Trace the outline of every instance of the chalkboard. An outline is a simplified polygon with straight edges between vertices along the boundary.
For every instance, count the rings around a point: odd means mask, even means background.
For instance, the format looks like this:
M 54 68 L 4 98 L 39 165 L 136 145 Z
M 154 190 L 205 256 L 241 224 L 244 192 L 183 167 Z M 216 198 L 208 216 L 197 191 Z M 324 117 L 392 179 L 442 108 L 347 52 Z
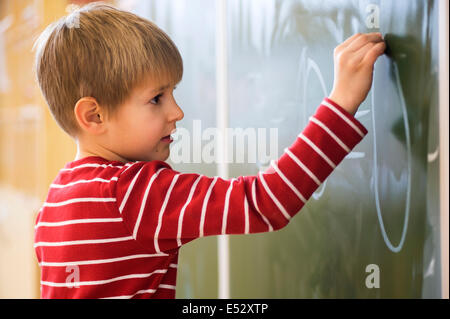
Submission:
M 233 127 L 278 127 L 280 155 L 301 130 L 322 100 L 331 90 L 333 82 L 333 48 L 356 32 L 382 32 L 388 45 L 387 55 L 382 56 L 375 65 L 373 88 L 355 116 L 370 132 L 314 194 L 306 206 L 285 229 L 275 233 L 231 237 L 231 298 L 407 298 L 438 297 L 440 293 L 438 178 L 438 117 L 437 2 L 424 0 L 334 1 L 248 1 L 230 0 L 229 4 L 230 56 L 230 122 Z M 232 176 L 256 174 L 260 167 L 249 165 L 232 165 Z
M 230 177 L 255 175 L 266 167 L 269 159 L 277 159 L 301 131 L 324 97 L 330 93 L 333 82 L 333 48 L 356 32 L 382 32 L 389 47 L 388 54 L 380 58 L 375 66 L 373 87 L 356 116 L 369 131 L 368 135 L 346 158 L 314 194 L 308 203 L 286 228 L 272 233 L 230 236 L 230 298 L 415 298 L 440 296 L 439 218 L 438 87 L 437 1 L 415 0 L 282 0 L 228 0 L 227 5 L 228 47 L 229 127 L 277 129 L 277 150 L 255 162 L 229 164 Z M 155 22 L 168 33 L 180 49 L 185 65 L 185 73 L 175 95 L 185 114 L 184 120 L 178 126 L 192 131 L 195 119 L 201 119 L 203 128 L 216 126 L 215 83 L 215 3 L 209 0 L 151 1 L 138 2 L 118 1 L 123 7 Z M 177 281 L 177 298 L 217 298 L 217 238 L 211 237 L 194 241 L 181 248 Z M 210 176 L 217 175 L 216 165 L 204 163 L 177 164 L 169 161 L 173 168 L 182 172 L 195 172 Z

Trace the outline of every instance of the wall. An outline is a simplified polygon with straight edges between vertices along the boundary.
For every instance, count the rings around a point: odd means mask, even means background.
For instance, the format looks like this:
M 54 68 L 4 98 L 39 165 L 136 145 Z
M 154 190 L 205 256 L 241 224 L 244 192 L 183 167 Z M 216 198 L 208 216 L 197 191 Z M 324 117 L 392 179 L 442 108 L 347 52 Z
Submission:
M 31 48 L 37 36 L 49 23 L 66 14 L 67 1 L 61 0 L 8 0 L 1 1 L 0 12 L 0 298 L 34 298 L 39 296 L 39 271 L 33 247 L 35 216 L 45 198 L 50 183 L 64 164 L 74 158 L 76 149 L 74 143 L 56 124 L 48 110 L 47 106 L 34 79 L 33 66 L 34 53 Z

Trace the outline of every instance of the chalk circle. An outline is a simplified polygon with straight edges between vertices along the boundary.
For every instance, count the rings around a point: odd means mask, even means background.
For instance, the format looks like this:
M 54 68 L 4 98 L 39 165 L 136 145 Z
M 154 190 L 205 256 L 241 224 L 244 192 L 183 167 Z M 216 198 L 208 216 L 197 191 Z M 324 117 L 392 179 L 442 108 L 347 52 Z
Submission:
M 395 247 L 390 240 L 385 228 L 380 206 L 380 201 L 378 187 L 378 176 L 377 153 L 375 113 L 375 94 L 373 93 L 375 89 L 375 81 L 373 81 L 371 99 L 372 107 L 373 141 L 373 169 L 374 179 L 375 201 L 378 219 L 381 229 L 383 239 L 388 248 L 393 252 L 398 253 L 403 247 L 407 232 L 410 209 L 411 185 L 411 167 L 412 163 L 411 150 L 410 132 L 408 120 L 408 116 L 402 88 L 400 81 L 398 68 L 395 62 L 392 63 L 397 87 L 399 91 L 400 103 L 402 111 L 405 130 L 407 154 L 407 179 L 406 202 L 404 216 L 404 221 L 400 243 Z M 374 79 L 375 77 L 375 71 L 374 69 Z

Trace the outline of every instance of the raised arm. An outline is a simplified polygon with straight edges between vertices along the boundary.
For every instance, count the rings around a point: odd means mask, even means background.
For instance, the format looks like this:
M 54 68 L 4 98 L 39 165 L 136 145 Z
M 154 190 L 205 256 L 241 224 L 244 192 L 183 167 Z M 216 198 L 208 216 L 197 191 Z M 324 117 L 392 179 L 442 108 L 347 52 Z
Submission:
M 269 169 L 254 176 L 242 176 L 237 178 L 227 179 L 190 173 L 181 173 L 172 169 L 169 164 L 161 161 L 138 162 L 124 169 L 118 176 L 115 192 L 118 208 L 125 224 L 134 238 L 150 250 L 156 252 L 168 251 L 199 237 L 223 234 L 244 234 L 273 231 L 284 227 L 296 213 L 298 213 L 312 194 L 362 138 L 367 134 L 367 130 L 353 117 L 337 104 L 327 98 L 322 103 L 303 131 L 277 161 L 272 161 Z

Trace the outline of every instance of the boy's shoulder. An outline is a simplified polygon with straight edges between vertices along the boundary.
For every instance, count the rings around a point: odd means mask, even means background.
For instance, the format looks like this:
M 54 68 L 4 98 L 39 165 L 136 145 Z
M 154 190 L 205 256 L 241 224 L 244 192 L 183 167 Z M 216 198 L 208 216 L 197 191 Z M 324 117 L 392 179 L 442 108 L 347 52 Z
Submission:
M 153 171 L 163 167 L 171 170 L 171 166 L 167 163 L 159 160 L 151 161 L 136 161 L 124 163 L 119 161 L 114 161 L 108 160 L 99 156 L 89 156 L 66 163 L 63 168 L 61 168 L 51 186 L 60 185 L 67 185 L 74 182 L 78 182 L 82 183 L 94 180 L 99 181 L 117 181 L 120 176 L 127 175 L 127 176 L 136 174 L 140 170 L 145 167 L 148 170 Z
M 149 161 L 138 161 L 125 163 L 118 161 L 111 161 L 98 156 L 90 156 L 66 163 L 60 170 L 49 187 L 45 202 L 43 206 L 61 207 L 65 208 L 67 203 L 101 201 L 116 201 L 124 196 L 131 188 L 138 193 L 144 191 L 148 184 L 163 170 L 172 171 L 168 175 L 167 173 L 164 180 L 170 179 L 175 174 L 180 173 L 173 170 L 168 163 L 159 160 Z M 159 187 L 164 184 L 158 183 Z
M 76 169 L 87 167 L 104 167 L 102 168 L 111 167 L 121 167 L 125 165 L 134 163 L 135 162 L 123 163 L 119 161 L 111 161 L 99 156 L 88 156 L 68 162 L 67 162 L 61 170 L 62 171 L 73 171 Z
M 100 202 L 116 202 L 118 193 L 120 195 L 132 185 L 136 177 L 139 177 L 142 185 L 136 188 L 138 192 L 155 173 L 163 168 L 171 169 L 170 165 L 162 161 L 140 161 L 124 163 L 119 161 L 111 161 L 98 156 L 90 156 L 66 163 L 63 168 L 61 168 L 49 187 L 46 198 L 40 211 L 47 207 L 51 207 L 52 212 L 62 209 L 69 217 L 73 215 L 73 210 L 77 210 L 81 207 L 90 206 L 85 203 Z M 76 205 L 69 205 L 74 203 L 79 203 Z
M 60 186 L 67 185 L 72 182 L 84 182 L 96 178 L 111 178 L 125 167 L 129 166 L 133 163 L 125 164 L 118 161 L 110 161 L 98 156 L 89 156 L 66 163 L 63 168 L 60 169 L 51 186 L 60 185 Z

